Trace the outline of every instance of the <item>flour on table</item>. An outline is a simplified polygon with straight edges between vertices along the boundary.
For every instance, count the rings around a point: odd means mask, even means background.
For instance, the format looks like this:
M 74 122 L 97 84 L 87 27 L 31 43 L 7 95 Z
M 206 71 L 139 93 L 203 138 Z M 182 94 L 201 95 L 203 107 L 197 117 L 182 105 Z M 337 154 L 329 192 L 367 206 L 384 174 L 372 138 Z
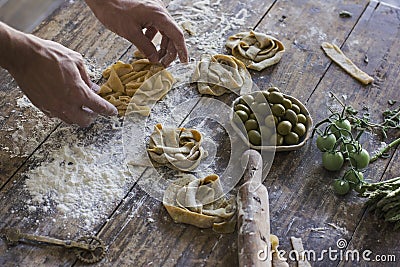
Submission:
M 168 7 L 171 14 L 180 25 L 190 25 L 192 30 L 190 35 L 186 37 L 186 42 L 189 49 L 192 47 L 195 49 L 205 53 L 212 54 L 221 53 L 224 48 L 224 44 L 229 34 L 240 29 L 245 30 L 244 26 L 251 15 L 248 11 L 245 3 L 243 3 L 243 8 L 234 14 L 217 14 L 214 10 L 224 10 L 221 7 L 221 1 L 199 0 L 201 1 L 196 1 L 186 6 L 182 6 L 181 3 L 175 3 L 175 1 L 171 1 Z M 212 24 L 212 31 L 202 32 L 198 29 L 206 29 L 210 27 Z
M 27 202 L 29 212 L 41 211 L 46 212 L 53 208 L 66 217 L 81 220 L 83 228 L 88 228 L 106 218 L 110 212 L 110 205 L 114 205 L 123 198 L 133 183 L 130 173 L 123 162 L 122 143 L 120 136 L 121 128 L 114 125 L 112 129 L 116 129 L 110 140 L 95 142 L 86 146 L 80 142 L 81 138 L 75 133 L 74 128 L 70 126 L 58 129 L 66 139 L 61 146 L 50 151 L 46 161 L 24 173 L 27 178 L 25 182 L 25 190 L 31 195 L 31 201 Z M 87 134 L 95 136 L 100 135 L 104 125 L 97 123 Z
M 12 104 L 17 108 L 11 111 L 12 116 L 18 117 L 9 120 L 6 124 L 7 126 L 0 130 L 7 132 L 3 136 L 10 140 L 7 142 L 3 141 L 0 145 L 0 150 L 6 151 L 10 158 L 19 157 L 27 157 L 37 146 L 42 141 L 43 135 L 43 131 L 46 127 L 43 123 L 42 117 L 47 115 L 42 113 L 39 109 L 35 107 L 27 97 L 24 95 L 16 99 L 16 104 Z M 30 112 L 26 113 L 24 112 L 30 108 Z M 30 122 L 34 120 L 34 123 L 26 124 Z

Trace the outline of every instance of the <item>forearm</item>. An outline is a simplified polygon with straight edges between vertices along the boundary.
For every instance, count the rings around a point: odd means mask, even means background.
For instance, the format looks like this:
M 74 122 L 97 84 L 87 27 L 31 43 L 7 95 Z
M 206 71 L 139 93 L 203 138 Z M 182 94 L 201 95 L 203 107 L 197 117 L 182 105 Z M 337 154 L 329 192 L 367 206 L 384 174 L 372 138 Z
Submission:
M 12 69 L 15 67 L 17 59 L 22 55 L 20 49 L 23 43 L 25 43 L 27 38 L 26 34 L 16 30 L 1 22 L 0 23 L 0 66 L 8 70 Z

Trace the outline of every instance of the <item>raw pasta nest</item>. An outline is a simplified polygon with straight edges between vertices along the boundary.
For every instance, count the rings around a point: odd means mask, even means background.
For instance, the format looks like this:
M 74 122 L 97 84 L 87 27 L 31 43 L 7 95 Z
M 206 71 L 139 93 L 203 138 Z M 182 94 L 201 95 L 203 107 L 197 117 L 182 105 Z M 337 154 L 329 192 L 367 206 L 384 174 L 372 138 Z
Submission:
M 200 228 L 211 228 L 218 232 L 223 233 L 234 232 L 235 222 L 236 203 L 234 197 L 227 201 L 223 196 L 222 188 L 218 175 L 213 174 L 201 179 L 197 179 L 194 175 L 187 175 L 172 182 L 165 191 L 163 199 L 163 205 L 176 223 L 183 223 L 193 225 Z
M 213 56 L 209 55 L 204 56 L 197 66 L 193 76 L 193 81 L 197 82 L 197 86 L 200 93 L 218 96 L 231 91 L 242 94 L 250 93 L 253 84 L 250 74 L 243 63 L 232 56 L 226 55 L 218 54 Z
M 207 156 L 207 153 L 202 146 L 203 138 L 201 133 L 195 129 L 175 128 L 165 128 L 160 124 L 155 125 L 154 131 L 150 137 L 148 152 L 151 159 L 160 165 L 168 166 L 168 167 L 182 171 L 190 171 L 195 169 L 199 165 L 201 160 Z
M 250 69 L 260 71 L 279 62 L 285 50 L 284 45 L 278 40 L 272 36 L 261 33 L 251 31 L 249 32 L 241 32 L 236 34 L 229 37 L 226 43 L 226 47 L 230 49 L 232 55 L 241 61 Z
M 120 116 L 124 116 L 129 104 L 132 100 L 132 106 L 131 110 L 146 116 L 150 113 L 150 104 L 160 99 L 171 89 L 174 79 L 171 74 L 167 71 L 159 64 L 150 63 L 147 59 L 140 59 L 130 64 L 119 61 L 110 66 L 103 71 L 103 77 L 108 80 L 100 87 L 99 95 L 117 107 Z

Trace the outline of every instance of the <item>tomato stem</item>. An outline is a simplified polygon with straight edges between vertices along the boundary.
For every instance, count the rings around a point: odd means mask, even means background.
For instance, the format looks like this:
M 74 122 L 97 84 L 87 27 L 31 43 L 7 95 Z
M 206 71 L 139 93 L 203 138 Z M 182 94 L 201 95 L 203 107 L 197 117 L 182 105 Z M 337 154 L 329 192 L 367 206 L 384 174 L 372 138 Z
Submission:
M 371 157 L 370 162 L 371 163 L 375 161 L 379 158 L 381 157 L 388 151 L 392 148 L 400 144 L 400 138 L 398 138 L 392 142 L 388 145 L 383 148 Z

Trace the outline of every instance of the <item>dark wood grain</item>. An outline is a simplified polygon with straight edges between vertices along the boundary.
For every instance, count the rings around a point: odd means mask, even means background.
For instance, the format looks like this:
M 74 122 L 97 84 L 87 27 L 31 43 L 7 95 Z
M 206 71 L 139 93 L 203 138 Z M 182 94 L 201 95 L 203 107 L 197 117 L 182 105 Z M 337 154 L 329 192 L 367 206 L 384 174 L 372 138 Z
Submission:
M 364 1 L 317 1 L 309 0 L 260 2 L 256 0 L 246 2 L 224 1 L 203 5 L 183 0 L 171 2 L 169 9 L 179 23 L 186 20 L 195 21 L 196 35 L 186 37 L 191 58 L 198 60 L 206 52 L 226 52 L 223 43 L 227 36 L 235 32 L 251 29 L 271 34 L 281 40 L 286 45 L 286 51 L 280 63 L 261 72 L 251 72 L 255 82 L 261 90 L 270 85 L 279 86 L 284 93 L 292 95 L 305 103 L 315 122 L 328 116 L 327 106 L 339 107 L 329 95 L 330 90 L 347 103 L 358 109 L 368 106 L 371 118 L 378 120 L 389 99 L 400 100 L 398 92 L 400 66 L 399 43 L 399 10 L 381 3 Z M 338 174 L 325 171 L 321 165 L 321 154 L 311 140 L 298 151 L 276 153 L 273 163 L 266 163 L 269 173 L 263 184 L 268 188 L 270 203 L 271 232 L 280 238 L 282 250 L 290 251 L 290 236 L 302 237 L 305 250 L 315 250 L 318 257 L 323 249 L 336 249 L 338 240 L 343 237 L 349 245 L 345 249 L 371 250 L 376 254 L 396 255 L 398 261 L 399 234 L 392 232 L 391 225 L 375 218 L 364 206 L 365 200 L 352 193 L 343 197 L 332 193 L 331 183 Z M 210 229 L 202 229 L 173 222 L 159 200 L 152 198 L 136 183 L 145 180 L 151 169 L 139 168 L 132 173 L 132 179 L 124 188 L 125 196 L 112 203 L 107 203 L 106 215 L 95 223 L 90 231 L 105 240 L 108 246 L 108 256 L 96 266 L 238 266 L 237 233 L 219 235 Z M 2 147 L 20 146 L 24 155 L 11 158 L 6 150 L 0 148 L 0 226 L 16 227 L 28 232 L 33 232 L 61 238 L 78 236 L 87 232 L 79 218 L 65 216 L 56 210 L 31 212 L 26 207 L 30 197 L 24 188 L 27 171 L 49 161 L 50 152 L 68 144 L 66 134 L 71 135 L 85 145 L 99 145 L 108 149 L 110 138 L 122 135 L 114 125 L 115 121 L 103 118 L 87 129 L 60 127 L 57 122 L 38 115 L 30 108 L 18 108 L 15 103 L 22 95 L 7 72 L 1 71 L 0 102 L 0 118 Z M 127 60 L 135 49 L 126 41 L 105 29 L 94 17 L 82 1 L 74 1 L 63 6 L 36 30 L 36 35 L 59 42 L 96 60 L 96 67 L 102 68 L 118 59 Z M 221 107 L 213 101 L 229 107 L 236 96 L 232 94 L 219 97 L 204 97 L 200 101 L 195 85 L 188 85 L 182 89 L 169 92 L 166 102 L 176 106 L 184 101 L 195 99 L 196 103 L 173 121 L 178 125 L 211 129 L 205 133 L 217 144 L 218 150 L 212 166 L 221 177 L 227 168 L 232 144 L 227 135 L 228 130 L 212 119 L 200 116 L 210 112 L 222 117 Z M 25 245 L 9 248 L 0 238 L 0 266 L 80 266 L 72 253 L 59 248 Z M 328 59 L 320 48 L 322 41 L 334 42 L 362 69 L 376 78 L 372 86 L 361 85 Z M 378 161 L 367 168 L 364 175 L 370 182 L 398 176 L 399 149 L 391 151 L 390 158 Z M 319 261 L 310 261 L 313 266 L 353 266 L 357 263 L 326 257 Z M 360 141 L 370 153 L 380 146 L 380 136 L 365 134 Z M 164 103 L 160 102 L 147 122 L 149 127 L 168 115 Z M 15 143 L 11 136 L 21 122 L 33 144 L 26 147 L 22 137 Z M 353 13 L 351 18 L 340 18 L 339 13 L 342 9 Z M 34 130 L 36 125 L 43 125 L 40 131 Z M 361 261 L 361 266 L 374 266 Z M 364 59 L 368 55 L 368 65 Z M 389 262 L 388 266 L 398 266 Z

